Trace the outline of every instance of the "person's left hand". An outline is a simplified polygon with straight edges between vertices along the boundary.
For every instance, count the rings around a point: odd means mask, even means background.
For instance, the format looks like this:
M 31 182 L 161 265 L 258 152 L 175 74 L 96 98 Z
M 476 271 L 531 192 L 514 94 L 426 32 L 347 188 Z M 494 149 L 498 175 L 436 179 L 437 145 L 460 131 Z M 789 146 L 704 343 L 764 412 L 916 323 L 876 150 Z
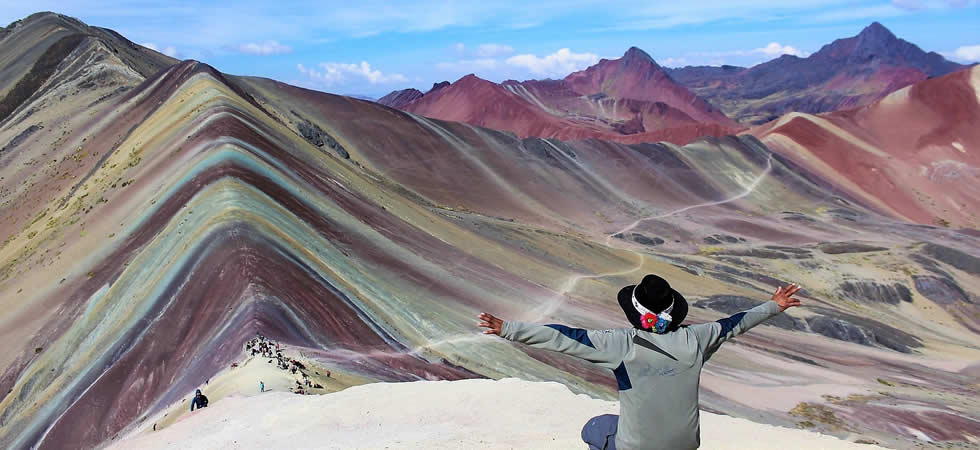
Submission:
M 778 287 L 772 296 L 772 300 L 777 302 L 782 312 L 791 307 L 798 306 L 801 304 L 799 299 L 791 297 L 802 289 L 799 285 L 791 284 L 785 287 Z
M 481 313 L 478 317 L 481 321 L 478 326 L 488 328 L 487 330 L 483 331 L 483 334 L 495 334 L 499 336 L 501 332 L 503 324 L 502 320 L 488 313 Z

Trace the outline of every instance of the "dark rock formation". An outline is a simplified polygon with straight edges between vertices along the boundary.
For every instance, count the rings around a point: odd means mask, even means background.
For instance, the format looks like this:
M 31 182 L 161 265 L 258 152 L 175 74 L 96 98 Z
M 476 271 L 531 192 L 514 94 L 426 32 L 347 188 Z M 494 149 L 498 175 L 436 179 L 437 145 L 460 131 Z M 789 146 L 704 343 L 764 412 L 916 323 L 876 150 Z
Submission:
M 665 242 L 662 238 L 656 237 L 651 238 L 641 234 L 637 233 L 631 233 L 624 235 L 623 233 L 619 233 L 613 236 L 614 238 L 628 240 L 638 243 L 642 245 L 654 246 L 664 244 Z
M 922 252 L 940 261 L 972 275 L 980 275 L 980 258 L 972 256 L 959 250 L 931 243 L 927 243 L 922 248 Z
M 839 285 L 843 297 L 856 301 L 867 302 L 893 304 L 897 304 L 901 301 L 912 302 L 911 292 L 907 287 L 900 283 L 896 283 L 891 285 L 883 284 L 868 280 L 856 280 L 854 281 L 847 281 Z
M 22 143 L 37 131 L 38 131 L 44 128 L 42 124 L 33 124 L 24 130 L 16 136 L 2 148 L 0 148 L 0 153 L 3 153 L 7 151 L 12 149 Z
M 854 242 L 826 242 L 818 244 L 817 248 L 825 254 L 836 254 L 857 253 L 881 251 L 887 250 L 887 248 Z
M 297 124 L 298 130 L 303 137 L 312 144 L 318 147 L 327 147 L 333 150 L 340 156 L 345 159 L 349 159 L 349 153 L 334 139 L 327 133 L 322 130 L 319 126 L 305 119 Z
M 909 353 L 914 348 L 923 346 L 921 340 L 913 335 L 876 321 L 822 308 L 817 308 L 822 315 L 807 318 L 806 322 L 812 332 L 836 339 L 871 346 L 878 345 L 904 353 Z
M 54 72 L 57 67 L 86 37 L 81 34 L 72 34 L 62 38 L 48 48 L 41 57 L 37 60 L 32 68 L 0 101 L 0 123 L 14 112 L 20 105 L 34 94 Z
M 767 249 L 780 251 L 792 254 L 798 257 L 802 257 L 807 258 L 812 257 L 812 253 L 809 250 L 795 247 L 780 246 L 772 245 L 766 245 L 765 248 Z
M 443 82 L 434 83 L 432 87 L 426 94 L 430 94 L 438 90 L 449 86 L 451 83 L 447 81 L 443 81 Z
M 969 297 L 965 291 L 951 279 L 942 277 L 926 276 L 914 276 L 913 278 L 915 287 L 918 292 L 925 297 L 939 304 L 944 304 L 971 303 Z
M 788 247 L 766 247 L 764 248 L 757 248 L 725 250 L 716 252 L 716 254 L 771 259 L 803 259 L 812 258 L 812 254 L 808 251 L 799 249 L 786 250 Z
M 733 236 L 720 234 L 710 236 L 706 237 L 703 240 L 704 243 L 710 245 L 721 245 L 724 243 L 728 243 L 733 244 L 742 243 L 746 242 L 744 238 L 737 237 Z

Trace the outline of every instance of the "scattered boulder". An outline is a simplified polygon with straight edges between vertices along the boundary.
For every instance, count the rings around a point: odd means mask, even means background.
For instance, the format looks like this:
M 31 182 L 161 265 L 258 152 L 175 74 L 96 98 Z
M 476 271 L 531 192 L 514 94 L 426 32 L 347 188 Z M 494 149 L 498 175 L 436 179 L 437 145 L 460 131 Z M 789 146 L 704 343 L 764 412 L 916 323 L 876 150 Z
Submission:
M 854 242 L 826 242 L 818 244 L 817 248 L 824 253 L 829 254 L 836 254 L 859 253 L 881 251 L 887 250 L 887 248 L 883 247 Z
M 900 283 L 896 283 L 891 285 L 878 283 L 870 280 L 857 280 L 853 281 L 847 281 L 839 285 L 843 297 L 856 301 L 872 302 L 876 303 L 897 304 L 901 301 L 910 302 L 912 301 L 911 291 L 904 285 Z
M 971 303 L 968 295 L 952 280 L 948 278 L 931 276 L 914 276 L 913 278 L 915 287 L 918 292 L 925 297 L 937 303 L 946 305 L 950 304 L 965 303 Z

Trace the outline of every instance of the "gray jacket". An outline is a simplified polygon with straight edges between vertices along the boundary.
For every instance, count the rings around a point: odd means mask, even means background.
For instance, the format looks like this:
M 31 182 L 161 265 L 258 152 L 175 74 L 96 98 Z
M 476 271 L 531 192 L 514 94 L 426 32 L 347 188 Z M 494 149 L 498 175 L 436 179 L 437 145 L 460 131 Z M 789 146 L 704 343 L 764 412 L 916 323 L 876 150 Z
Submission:
M 777 302 L 769 301 L 750 310 L 713 322 L 682 327 L 666 334 L 657 334 L 638 329 L 586 330 L 557 325 L 540 325 L 517 322 L 504 322 L 501 337 L 535 347 L 564 353 L 612 370 L 617 380 L 620 400 L 620 414 L 615 444 L 617 449 L 694 449 L 700 446 L 698 395 L 701 368 L 723 342 L 744 332 L 781 312 Z

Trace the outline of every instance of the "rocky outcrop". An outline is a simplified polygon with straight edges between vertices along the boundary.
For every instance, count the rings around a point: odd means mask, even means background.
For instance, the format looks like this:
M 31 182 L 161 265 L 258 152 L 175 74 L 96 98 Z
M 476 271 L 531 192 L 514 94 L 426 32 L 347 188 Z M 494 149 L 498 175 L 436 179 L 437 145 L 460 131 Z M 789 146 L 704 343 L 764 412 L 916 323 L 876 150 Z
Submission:
M 316 124 L 304 119 L 303 121 L 297 124 L 298 130 L 303 137 L 312 144 L 318 147 L 326 147 L 331 149 L 341 157 L 348 160 L 350 156 L 346 149 Z
M 40 130 L 44 128 L 42 124 L 33 124 L 28 127 L 8 142 L 4 147 L 0 148 L 0 153 L 3 153 L 16 147 L 28 139 L 31 135 Z
M 717 234 L 703 238 L 703 243 L 710 245 L 721 245 L 725 243 L 734 244 L 747 242 L 744 238 L 721 234 Z
M 952 280 L 948 278 L 932 276 L 914 276 L 913 278 L 916 291 L 923 296 L 937 303 L 945 305 L 963 303 L 971 303 L 969 296 L 963 289 Z
M 638 243 L 642 245 L 655 246 L 664 244 L 666 242 L 664 240 L 658 237 L 648 237 L 644 235 L 637 233 L 632 233 L 626 234 L 622 233 L 618 233 L 613 236 L 614 238 L 628 240 Z
M 799 249 L 786 247 L 770 246 L 766 246 L 761 248 L 733 249 L 727 249 L 713 252 L 717 254 L 768 259 L 805 259 L 812 258 L 812 254 L 808 251 L 804 249 Z
M 923 253 L 949 265 L 972 275 L 980 275 L 980 258 L 975 257 L 955 249 L 936 244 L 928 243 L 921 248 Z
M 445 81 L 441 81 L 443 82 L 434 83 L 432 87 L 426 94 L 430 94 L 441 89 L 449 86 L 451 82 Z
M 48 79 L 54 72 L 57 67 L 86 37 L 81 34 L 71 34 L 60 39 L 48 48 L 44 53 L 35 63 L 31 69 L 0 101 L 0 123 L 9 116 L 25 101 L 35 93 Z
M 910 353 L 912 349 L 922 346 L 922 340 L 908 333 L 876 321 L 847 314 L 821 308 L 817 310 L 824 315 L 807 317 L 806 322 L 812 332 L 836 339 L 868 346 L 880 346 L 904 353 Z
M 829 254 L 836 254 L 859 253 L 881 251 L 887 250 L 887 248 L 883 247 L 866 244 L 855 242 L 826 242 L 818 244 L 817 248 L 824 253 Z
M 903 301 L 908 302 L 912 302 L 911 291 L 904 285 L 899 283 L 889 284 L 882 284 L 869 280 L 855 280 L 842 283 L 839 286 L 842 296 L 853 301 L 875 303 L 898 304 Z

